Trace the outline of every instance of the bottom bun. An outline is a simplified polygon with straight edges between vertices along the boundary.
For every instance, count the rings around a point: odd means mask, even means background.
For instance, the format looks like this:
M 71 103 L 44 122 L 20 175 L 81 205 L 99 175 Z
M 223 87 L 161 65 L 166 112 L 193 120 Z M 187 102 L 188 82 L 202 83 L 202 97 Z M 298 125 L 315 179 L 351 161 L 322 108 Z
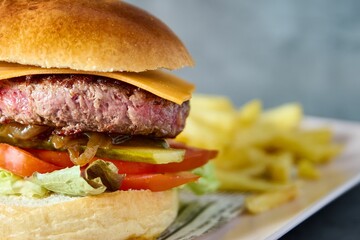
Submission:
M 97 196 L 81 197 L 70 197 L 59 195 L 52 195 L 46 198 L 40 199 L 32 199 L 14 196 L 8 197 L 0 197 L 0 239 L 84 239 L 88 240 L 93 239 L 153 239 L 160 235 L 175 218 L 177 214 L 178 206 L 178 198 L 176 190 L 162 192 L 140 191 L 120 191 L 109 193 L 105 193 Z

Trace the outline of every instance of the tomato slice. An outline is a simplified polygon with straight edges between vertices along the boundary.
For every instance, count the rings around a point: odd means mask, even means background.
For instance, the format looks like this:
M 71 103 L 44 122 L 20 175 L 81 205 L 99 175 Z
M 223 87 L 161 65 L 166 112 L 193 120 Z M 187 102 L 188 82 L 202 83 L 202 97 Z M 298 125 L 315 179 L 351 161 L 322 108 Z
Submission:
M 189 172 L 180 172 L 182 173 L 150 174 L 132 174 L 126 175 L 121 184 L 120 190 L 127 190 L 134 189 L 132 190 L 148 189 L 155 192 L 158 191 L 165 191 L 175 187 L 177 187 L 187 183 L 196 181 L 200 177 L 196 175 Z
M 118 169 L 119 170 L 118 173 L 123 174 L 137 174 L 154 173 L 156 165 L 152 164 L 137 162 L 132 162 L 116 160 L 100 158 L 106 161 L 112 162 Z
M 74 166 L 69 156 L 68 152 L 62 151 L 43 150 L 37 149 L 25 149 L 30 153 L 36 157 L 42 160 L 63 168 L 68 167 Z M 102 159 L 106 161 L 112 162 L 119 170 L 120 175 L 125 173 L 130 174 L 153 173 L 155 172 L 155 165 L 151 164 L 136 162 L 129 162 L 125 161 L 115 160 L 104 158 L 99 158 L 95 157 L 92 161 L 94 161 L 98 159 Z
M 42 160 L 60 167 L 66 168 L 64 167 L 70 167 L 74 166 L 73 162 L 70 159 L 68 152 L 62 151 L 40 150 L 42 149 L 25 149 L 34 156 Z
M 119 169 L 119 173 L 126 174 L 121 186 L 120 190 L 139 189 L 148 189 L 152 191 L 164 191 L 187 183 L 195 181 L 200 177 L 189 172 L 181 172 L 184 170 L 189 170 L 200 166 L 204 164 L 212 158 L 216 156 L 217 152 L 215 151 L 203 150 L 195 148 L 184 147 L 183 145 L 176 145 L 175 147 L 185 148 L 186 152 L 184 161 L 180 163 L 172 163 L 159 165 L 143 163 L 121 161 L 109 159 L 103 159 L 114 163 Z M 0 143 L 0 167 L 12 172 L 17 175 L 25 177 L 30 176 L 35 172 L 44 173 L 55 171 L 65 167 L 70 167 L 74 165 L 71 161 L 67 152 L 31 149 L 26 150 L 6 144 Z
M 216 157 L 218 153 L 218 151 L 214 150 L 209 150 L 192 147 L 190 147 L 184 144 L 177 142 L 171 142 L 170 145 L 173 148 L 185 149 L 186 150 L 184 159 L 183 161 L 178 163 L 174 163 L 162 164 L 156 165 L 155 171 L 159 173 L 172 172 L 178 172 L 190 170 L 200 167 L 204 165 L 210 160 Z
M 26 151 L 8 144 L 0 143 L 0 168 L 10 171 L 15 174 L 24 177 L 31 176 L 35 172 L 44 173 L 51 172 L 57 170 L 61 168 L 53 164 L 43 161 L 32 155 Z
M 186 171 L 194 169 L 202 166 L 206 164 L 210 160 L 216 157 L 219 151 L 213 150 L 208 150 L 190 147 L 183 144 L 177 143 L 176 145 L 172 145 L 171 147 L 184 149 L 186 150 L 184 160 L 178 163 L 158 164 L 151 164 L 135 162 L 129 162 L 125 161 L 104 159 L 113 163 L 118 167 L 120 173 L 136 174 L 147 173 L 172 173 Z

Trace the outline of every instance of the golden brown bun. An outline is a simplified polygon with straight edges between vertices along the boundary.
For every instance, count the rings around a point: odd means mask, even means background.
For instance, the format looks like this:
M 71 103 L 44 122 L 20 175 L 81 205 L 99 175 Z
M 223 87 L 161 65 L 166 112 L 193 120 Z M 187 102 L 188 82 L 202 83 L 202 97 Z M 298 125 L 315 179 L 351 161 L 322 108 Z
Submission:
M 177 194 L 175 190 L 163 192 L 137 191 L 121 191 L 102 194 L 98 196 L 73 198 L 57 195 L 42 199 L 30 199 L 18 197 L 0 197 L 0 239 L 19 239 L 23 240 L 28 239 L 57 239 L 61 240 L 66 239 L 80 239 L 93 240 L 104 239 L 108 240 L 115 239 L 127 239 L 132 238 L 151 239 L 156 237 L 173 221 L 176 216 L 178 207 L 178 201 Z
M 129 71 L 138 72 L 160 68 L 175 69 L 193 65 L 193 60 L 184 46 L 174 33 L 162 22 L 143 10 L 118 0 L 98 0 L 94 1 L 84 0 L 54 0 L 50 1 L 40 0 L 3 0 L 0 5 L 0 61 L 14 62 L 22 64 L 35 65 L 47 68 L 68 68 L 89 71 Z

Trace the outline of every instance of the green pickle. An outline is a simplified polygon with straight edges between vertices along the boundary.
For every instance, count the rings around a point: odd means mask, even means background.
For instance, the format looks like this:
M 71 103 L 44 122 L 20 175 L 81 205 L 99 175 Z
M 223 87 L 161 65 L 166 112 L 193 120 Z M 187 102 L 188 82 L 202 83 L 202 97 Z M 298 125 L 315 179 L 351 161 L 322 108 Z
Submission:
M 179 149 L 165 148 L 141 147 L 114 146 L 114 147 L 109 149 L 105 149 L 99 148 L 96 154 L 97 157 L 101 157 L 113 159 L 117 159 L 127 161 L 132 161 L 148 163 L 157 164 L 164 164 L 174 162 L 181 162 L 183 159 L 185 154 L 185 150 Z
M 117 160 L 130 161 L 157 164 L 163 164 L 175 162 L 180 162 L 183 160 L 186 150 L 170 148 L 166 140 L 135 137 L 120 144 L 105 146 L 104 147 L 100 146 L 95 156 L 101 158 L 107 158 Z M 56 149 L 49 140 L 22 140 L 0 135 L 0 142 L 5 143 L 24 148 L 32 148 L 48 150 L 52 150 L 65 151 L 65 149 Z M 80 147 L 83 151 L 87 146 L 86 145 Z
M 171 149 L 165 139 L 155 139 L 135 137 L 131 139 L 120 144 L 110 146 L 105 148 L 100 147 L 97 152 L 95 156 L 100 157 L 128 161 L 132 161 L 148 163 L 155 164 L 164 164 L 174 162 L 181 162 L 183 159 L 185 154 L 185 150 L 179 149 Z

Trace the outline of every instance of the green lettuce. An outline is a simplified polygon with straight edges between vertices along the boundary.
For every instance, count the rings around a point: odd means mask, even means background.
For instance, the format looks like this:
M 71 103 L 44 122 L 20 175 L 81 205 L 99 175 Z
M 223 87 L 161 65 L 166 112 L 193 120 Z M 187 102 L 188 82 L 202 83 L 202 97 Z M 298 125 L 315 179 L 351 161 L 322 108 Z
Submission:
M 92 163 L 85 171 L 85 176 L 82 176 L 80 166 L 75 166 L 44 174 L 39 173 L 35 173 L 28 179 L 37 184 L 50 191 L 61 194 L 73 196 L 80 196 L 97 195 L 103 193 L 109 186 L 109 190 L 119 189 L 122 178 L 122 176 L 117 173 L 118 169 L 111 163 L 98 160 Z
M 219 182 L 215 174 L 215 168 L 214 163 L 210 162 L 199 168 L 195 169 L 191 172 L 201 177 L 198 180 L 198 181 L 186 184 L 185 188 L 186 188 L 199 195 L 209 193 L 215 192 L 218 188 L 219 186 Z
M 27 180 L 8 171 L 1 169 L 0 170 L 0 195 L 16 195 L 30 197 L 34 197 L 39 198 L 47 196 L 49 193 L 49 191 L 41 186 L 37 184 Z

